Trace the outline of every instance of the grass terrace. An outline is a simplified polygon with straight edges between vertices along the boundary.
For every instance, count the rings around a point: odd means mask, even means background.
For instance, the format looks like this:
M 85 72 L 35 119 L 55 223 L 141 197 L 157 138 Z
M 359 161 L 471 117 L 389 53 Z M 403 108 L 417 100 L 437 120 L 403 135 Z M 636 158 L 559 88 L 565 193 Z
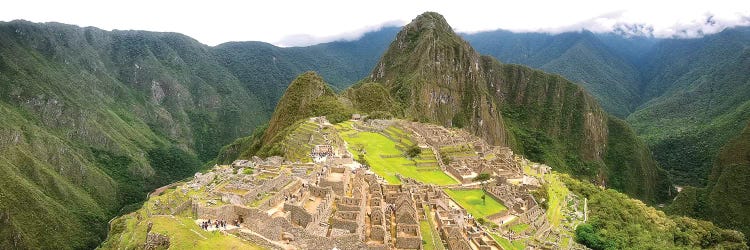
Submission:
M 459 144 L 461 145 L 456 145 L 444 146 L 439 148 L 441 155 L 445 155 L 453 158 L 472 157 L 477 156 L 477 154 L 472 145 L 468 144 Z
M 508 209 L 503 204 L 493 198 L 489 195 L 486 195 L 486 203 L 482 201 L 481 197 L 485 192 L 480 189 L 469 189 L 465 190 L 453 189 L 446 189 L 445 191 L 452 199 L 476 218 L 483 218 L 503 211 Z
M 549 184 L 547 188 L 548 207 L 546 213 L 547 217 L 552 225 L 555 227 L 559 227 L 562 221 L 563 217 L 562 209 L 565 205 L 565 199 L 570 192 L 562 181 L 558 178 L 557 174 L 549 174 L 544 177 Z
M 369 164 L 373 172 L 381 176 L 387 181 L 392 184 L 399 184 L 400 180 L 395 176 L 398 174 L 426 183 L 441 185 L 457 184 L 458 182 L 446 174 L 439 168 L 429 168 L 417 167 L 417 162 L 411 159 L 407 159 L 402 150 L 398 149 L 397 143 L 380 133 L 366 132 L 359 132 L 351 129 L 351 122 L 346 122 L 337 125 L 340 135 L 348 144 L 348 149 L 357 160 L 362 161 L 363 159 L 359 159 L 360 152 L 365 151 L 364 160 Z
M 147 225 L 151 222 L 153 223 L 152 232 L 160 233 L 169 235 L 170 239 L 170 249 L 262 249 L 261 247 L 233 236 L 227 235 L 217 231 L 209 232 L 202 230 L 191 218 L 170 216 L 155 216 L 149 217 L 141 215 L 146 218 L 140 222 L 135 212 L 117 219 L 123 221 L 112 223 L 116 226 L 123 227 L 125 234 L 121 235 L 121 241 L 124 245 L 117 246 L 117 248 L 124 249 L 133 249 L 142 248 L 145 242 Z
M 319 144 L 324 144 L 325 142 L 324 138 L 322 137 L 317 124 L 309 120 L 301 123 L 291 132 L 285 136 L 281 144 L 284 149 L 284 154 L 287 159 L 291 161 L 295 161 L 308 162 L 312 161 L 309 155 L 314 145 Z

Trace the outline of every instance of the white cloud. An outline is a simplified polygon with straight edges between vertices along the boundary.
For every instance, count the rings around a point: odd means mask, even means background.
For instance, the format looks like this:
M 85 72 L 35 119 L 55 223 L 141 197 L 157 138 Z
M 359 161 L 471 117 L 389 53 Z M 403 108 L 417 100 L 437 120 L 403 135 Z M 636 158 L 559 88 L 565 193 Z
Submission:
M 229 41 L 265 41 L 280 45 L 304 45 L 340 39 L 354 39 L 385 24 L 405 23 L 425 11 L 435 11 L 443 14 L 454 29 L 460 32 L 473 32 L 500 29 L 523 31 L 559 32 L 586 29 L 596 32 L 604 32 L 623 27 L 638 27 L 658 37 L 684 36 L 691 37 L 717 32 L 724 28 L 739 25 L 750 25 L 750 1 L 713 0 L 709 1 L 640 0 L 618 1 L 597 1 L 579 0 L 557 1 L 526 0 L 522 1 L 462 1 L 422 0 L 407 1 L 385 0 L 365 2 L 346 0 L 314 1 L 270 0 L 262 2 L 218 0 L 211 1 L 137 0 L 115 2 L 82 0 L 60 1 L 28 0 L 12 0 L 0 9 L 0 20 L 24 19 L 37 22 L 53 21 L 84 26 L 94 26 L 106 29 L 134 29 L 179 32 L 193 37 L 206 44 L 213 45 Z

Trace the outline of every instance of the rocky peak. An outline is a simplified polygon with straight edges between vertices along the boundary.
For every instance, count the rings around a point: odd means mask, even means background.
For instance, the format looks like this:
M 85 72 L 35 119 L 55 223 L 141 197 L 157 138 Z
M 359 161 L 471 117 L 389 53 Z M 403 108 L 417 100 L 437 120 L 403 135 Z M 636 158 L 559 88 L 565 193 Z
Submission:
M 426 12 L 416 18 L 402 29 L 374 69 L 369 80 L 383 84 L 404 109 L 403 113 L 409 118 L 438 124 L 449 127 L 455 126 L 462 127 L 482 135 L 492 143 L 502 143 L 505 135 L 496 105 L 483 94 L 487 92 L 480 56 L 469 44 L 456 34 L 441 15 L 433 12 Z

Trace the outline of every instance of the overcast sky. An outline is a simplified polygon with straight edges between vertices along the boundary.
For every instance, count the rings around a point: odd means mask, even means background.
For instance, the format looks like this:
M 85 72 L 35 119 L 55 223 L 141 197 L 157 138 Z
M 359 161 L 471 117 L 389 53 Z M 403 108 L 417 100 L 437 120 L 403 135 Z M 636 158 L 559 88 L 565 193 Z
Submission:
M 535 31 L 555 33 L 585 29 L 597 32 L 606 32 L 621 27 L 638 27 L 634 33 L 645 30 L 658 37 L 693 37 L 720 31 L 726 27 L 750 25 L 750 1 L 704 0 L 663 1 L 658 0 L 592 1 L 577 0 L 553 1 L 527 0 L 501 1 L 378 0 L 370 1 L 338 0 L 329 1 L 317 0 L 291 1 L 287 0 L 243 1 L 214 0 L 208 1 L 139 0 L 117 1 L 58 0 L 54 1 L 29 0 L 7 0 L 0 6 L 0 20 L 7 21 L 21 19 L 37 22 L 53 21 L 84 26 L 93 26 L 108 30 L 117 29 L 131 29 L 157 31 L 169 31 L 183 33 L 209 45 L 215 45 L 230 41 L 262 41 L 281 46 L 301 46 L 336 40 L 349 40 L 358 38 L 365 32 L 375 30 L 385 25 L 403 25 L 424 11 L 435 11 L 444 15 L 446 19 L 457 32 L 473 32 L 500 29 L 515 31 Z

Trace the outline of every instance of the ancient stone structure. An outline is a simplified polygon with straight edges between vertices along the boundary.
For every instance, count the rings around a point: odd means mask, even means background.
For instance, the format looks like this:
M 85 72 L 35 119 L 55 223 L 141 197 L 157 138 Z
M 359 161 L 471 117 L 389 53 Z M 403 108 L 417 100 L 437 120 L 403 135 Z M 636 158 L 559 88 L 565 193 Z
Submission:
M 409 178 L 397 176 L 402 184 L 389 184 L 384 179 L 353 163 L 353 158 L 333 134 L 320 133 L 327 143 L 313 146 L 310 155 L 325 158 L 321 161 L 305 162 L 289 162 L 280 157 L 258 158 L 236 161 L 230 166 L 215 166 L 213 170 L 205 174 L 197 173 L 192 181 L 176 189 L 180 195 L 162 201 L 147 211 L 151 214 L 191 214 L 197 220 L 222 220 L 234 223 L 233 227 L 221 230 L 270 249 L 421 249 L 426 241 L 451 249 L 501 249 L 486 230 L 512 240 L 527 237 L 534 237 L 538 239 L 558 238 L 545 216 L 545 211 L 528 191 L 538 189 L 544 181 L 542 177 L 550 171 L 549 167 L 538 164 L 530 166 L 536 177 L 524 174 L 521 162 L 528 164 L 506 147 L 491 146 L 462 130 L 448 129 L 434 125 L 388 120 L 355 121 L 355 129 L 384 133 L 398 131 L 392 126 L 398 126 L 422 147 L 432 149 L 439 161 L 441 148 L 452 154 L 451 162 L 439 166 L 466 186 L 455 185 L 449 188 L 484 188 L 489 196 L 503 203 L 509 209 L 483 218 L 504 226 L 505 222 L 529 224 L 529 229 L 517 234 L 483 226 L 444 192 L 445 186 L 428 185 Z M 156 234 L 149 234 L 153 246 L 163 246 L 165 239 Z M 480 174 L 489 174 L 493 180 L 479 184 L 473 180 Z M 333 126 L 323 118 L 312 119 L 320 128 Z M 433 233 L 432 239 L 422 234 L 428 224 Z M 547 246 L 530 242 L 528 246 Z M 559 243 L 550 241 L 550 247 Z

